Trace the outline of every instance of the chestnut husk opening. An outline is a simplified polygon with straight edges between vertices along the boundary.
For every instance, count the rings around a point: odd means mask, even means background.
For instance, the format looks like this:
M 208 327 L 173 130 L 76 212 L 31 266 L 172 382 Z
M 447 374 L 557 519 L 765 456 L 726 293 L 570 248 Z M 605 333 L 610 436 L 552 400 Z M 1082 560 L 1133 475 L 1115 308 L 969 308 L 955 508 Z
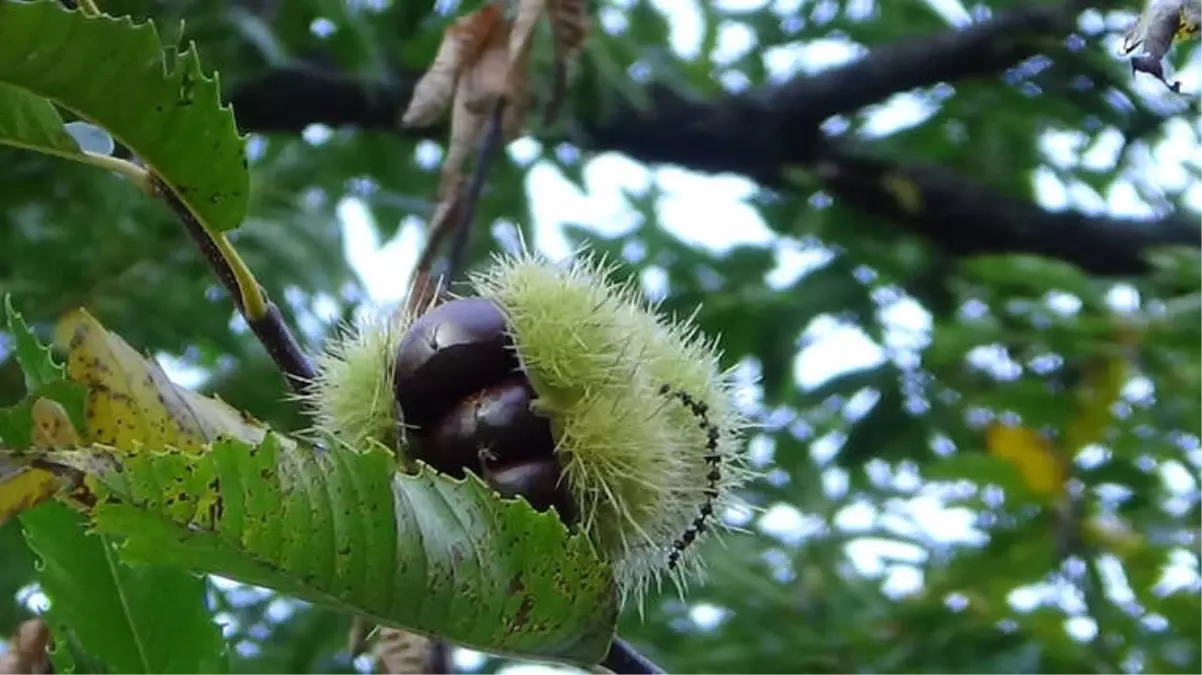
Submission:
M 493 302 L 480 298 L 465 298 L 450 301 L 434 307 L 416 320 L 398 346 L 394 374 L 394 390 L 406 425 L 420 429 L 435 423 L 455 402 L 518 371 L 519 366 L 502 312 Z
M 521 495 L 539 512 L 554 507 L 566 524 L 575 519 L 570 496 L 563 481 L 549 420 L 533 411 L 531 405 L 536 395 L 517 358 L 503 312 L 491 301 L 481 298 L 463 298 L 445 302 L 419 317 L 398 345 L 394 379 L 395 394 L 412 454 L 438 471 L 459 478 L 472 471 L 505 497 Z

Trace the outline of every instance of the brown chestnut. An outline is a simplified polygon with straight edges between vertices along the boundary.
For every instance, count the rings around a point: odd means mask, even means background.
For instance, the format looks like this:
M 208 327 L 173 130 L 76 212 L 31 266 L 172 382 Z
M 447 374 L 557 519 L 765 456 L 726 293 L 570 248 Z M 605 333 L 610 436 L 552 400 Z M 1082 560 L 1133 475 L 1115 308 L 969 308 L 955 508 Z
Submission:
M 487 387 L 461 401 L 421 436 L 419 454 L 429 454 L 431 459 L 421 458 L 442 470 L 452 474 L 438 465 L 443 463 L 472 467 L 479 465 L 478 457 L 488 457 L 495 462 L 503 465 L 517 460 L 553 457 L 554 448 L 549 421 L 530 410 L 533 395 L 525 377 L 519 374 L 498 385 Z
M 460 400 L 485 387 L 501 381 L 519 368 L 502 311 L 491 301 L 480 298 L 461 298 L 436 306 L 416 320 L 398 346 L 395 368 L 395 394 L 406 425 L 420 430 L 433 424 Z
M 560 483 L 560 467 L 554 457 L 546 459 L 516 462 L 500 468 L 486 470 L 485 475 L 486 481 L 503 496 L 508 497 L 523 496 L 535 510 L 540 511 L 553 507 L 557 510 L 561 519 L 570 523 L 574 517 L 566 486 Z
M 461 479 L 468 470 L 478 475 L 505 497 L 521 495 L 539 512 L 554 507 L 562 520 L 570 524 L 575 516 L 566 486 L 560 484 L 561 473 L 549 420 L 532 411 L 535 394 L 518 361 L 504 315 L 498 306 L 483 298 L 464 298 L 441 303 L 416 320 L 398 346 L 395 370 L 395 395 L 413 455 L 438 471 Z

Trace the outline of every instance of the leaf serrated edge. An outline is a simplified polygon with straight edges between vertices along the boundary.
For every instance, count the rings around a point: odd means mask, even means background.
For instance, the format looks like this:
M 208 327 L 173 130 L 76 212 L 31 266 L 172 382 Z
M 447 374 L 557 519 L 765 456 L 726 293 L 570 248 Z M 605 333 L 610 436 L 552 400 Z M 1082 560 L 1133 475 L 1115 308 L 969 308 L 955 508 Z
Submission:
M 42 344 L 25 321 L 22 315 L 13 308 L 10 294 L 4 293 L 3 299 L 6 328 L 15 341 L 14 355 L 24 375 L 26 392 L 33 393 L 44 385 L 59 379 L 65 379 L 65 370 L 63 365 L 55 362 L 52 351 L 49 346 Z M 46 361 L 42 364 L 28 364 L 22 354 L 26 351 L 21 347 L 32 348 L 35 353 L 42 353 Z M 57 377 L 47 379 L 43 378 L 43 369 L 53 372 Z
M 129 27 L 121 30 L 148 30 L 158 50 L 163 79 L 169 79 L 182 72 L 194 75 L 198 81 L 212 84 L 216 94 L 218 113 L 224 113 L 229 127 L 241 147 L 242 173 L 246 178 L 243 194 L 244 203 L 241 216 L 231 225 L 218 227 L 198 213 L 191 200 L 184 197 L 173 183 L 165 179 L 154 163 L 147 158 L 144 153 L 139 153 L 146 165 L 159 181 L 146 181 L 116 165 L 129 163 L 80 150 L 88 162 L 112 169 L 128 176 L 145 191 L 153 193 L 155 183 L 166 186 L 172 194 L 208 232 L 216 234 L 236 229 L 246 217 L 249 205 L 250 178 L 246 166 L 245 142 L 249 135 L 239 132 L 232 104 L 222 103 L 219 73 L 214 71 L 211 76 L 205 74 L 194 40 L 189 40 L 183 49 L 167 45 L 160 34 L 156 23 L 150 18 L 138 22 L 130 15 L 116 16 L 105 14 L 91 16 L 81 10 L 58 6 L 59 11 L 80 16 L 84 21 L 97 22 L 106 21 Z M 9 83 L 53 103 L 104 130 L 115 140 L 126 146 L 137 150 L 141 144 L 131 144 L 124 137 L 82 110 L 66 103 L 58 98 L 29 90 L 22 86 Z M 181 19 L 179 36 L 185 25 Z M 43 4 L 58 4 L 43 0 Z

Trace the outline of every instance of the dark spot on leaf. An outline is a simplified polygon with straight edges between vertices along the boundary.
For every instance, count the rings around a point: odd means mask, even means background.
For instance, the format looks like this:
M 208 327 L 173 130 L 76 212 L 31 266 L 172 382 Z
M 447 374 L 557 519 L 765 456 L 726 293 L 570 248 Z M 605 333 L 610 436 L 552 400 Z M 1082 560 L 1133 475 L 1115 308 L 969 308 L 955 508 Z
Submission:
M 511 624 L 511 632 L 522 632 L 533 608 L 533 602 L 529 594 L 524 594 L 520 605 Z

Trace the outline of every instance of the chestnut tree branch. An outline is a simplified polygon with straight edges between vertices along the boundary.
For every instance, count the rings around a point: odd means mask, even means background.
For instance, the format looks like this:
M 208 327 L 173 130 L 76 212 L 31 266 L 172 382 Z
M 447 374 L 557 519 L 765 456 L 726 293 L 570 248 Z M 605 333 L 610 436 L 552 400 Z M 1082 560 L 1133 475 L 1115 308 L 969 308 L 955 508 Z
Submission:
M 899 223 L 955 254 L 1022 252 L 1054 256 L 1100 275 L 1142 274 L 1147 269 L 1142 252 L 1159 244 L 1202 245 L 1202 234 L 1191 216 L 1173 213 L 1151 221 L 1048 211 L 1030 203 L 1013 199 L 941 168 L 900 166 L 836 144 L 821 133 L 821 124 L 834 115 L 850 113 L 900 92 L 944 82 L 996 76 L 1069 35 L 1084 4 L 1082 0 L 1053 3 L 1034 2 L 1001 12 L 989 21 L 878 47 L 856 62 L 815 75 L 712 100 L 692 100 L 662 87 L 652 89 L 650 110 L 625 105 L 605 119 L 597 119 L 593 110 L 577 110 L 579 146 L 596 151 L 617 151 L 644 162 L 674 164 L 698 171 L 740 173 L 769 188 L 788 187 L 782 173 L 790 167 L 819 165 L 827 188 L 848 204 Z M 419 73 L 399 73 L 389 81 L 361 80 L 314 66 L 300 65 L 271 71 L 232 90 L 230 97 L 243 130 L 295 133 L 313 123 L 424 136 L 442 135 L 443 127 L 401 131 L 396 124 L 397 114 L 406 106 Z M 903 213 L 876 179 L 888 172 L 901 172 L 914 179 L 925 196 L 923 211 Z
M 231 297 L 235 305 L 246 321 L 252 332 L 263 346 L 277 367 L 298 394 L 304 394 L 306 389 L 315 378 L 315 370 L 286 324 L 280 310 L 260 289 L 265 305 L 263 313 L 257 316 L 248 313 L 242 301 L 243 293 L 230 262 L 221 251 L 211 235 L 172 191 L 155 175 L 152 179 L 156 194 L 163 199 L 178 219 Z

